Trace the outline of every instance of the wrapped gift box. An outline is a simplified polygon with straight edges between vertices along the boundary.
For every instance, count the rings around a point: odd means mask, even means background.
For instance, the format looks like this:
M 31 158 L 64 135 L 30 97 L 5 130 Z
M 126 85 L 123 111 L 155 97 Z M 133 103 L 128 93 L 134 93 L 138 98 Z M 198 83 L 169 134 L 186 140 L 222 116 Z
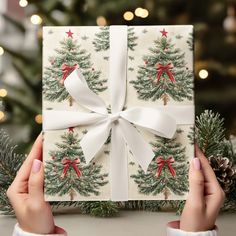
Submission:
M 105 200 L 121 201 L 132 200 L 180 200 L 185 199 L 188 191 L 188 164 L 190 159 L 194 157 L 194 147 L 192 142 L 194 118 L 193 81 L 193 26 L 116 26 L 104 27 L 90 26 L 78 27 L 43 27 L 43 128 L 44 132 L 43 157 L 45 168 L 45 199 L 49 201 L 82 201 Z

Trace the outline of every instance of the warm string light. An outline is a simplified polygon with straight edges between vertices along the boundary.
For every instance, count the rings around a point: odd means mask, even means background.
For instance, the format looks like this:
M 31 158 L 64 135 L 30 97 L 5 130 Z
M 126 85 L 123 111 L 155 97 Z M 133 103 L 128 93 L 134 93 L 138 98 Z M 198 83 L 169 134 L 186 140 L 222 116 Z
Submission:
M 96 20 L 97 25 L 99 26 L 103 26 L 107 25 L 107 23 L 106 18 L 102 16 L 98 16 Z
M 26 7 L 28 5 L 28 1 L 26 0 L 20 0 L 19 3 L 20 6 L 22 7 Z
M 0 55 L 1 57 L 4 53 L 4 50 L 0 45 Z
M 135 15 L 138 17 L 144 18 L 148 17 L 149 13 L 147 9 L 139 7 L 135 9 Z
M 43 115 L 39 114 L 35 116 L 35 122 L 39 124 L 42 124 L 42 116 Z
M 37 25 L 41 24 L 42 23 L 42 19 L 39 15 L 35 14 L 33 15 L 32 15 L 30 19 L 32 24 Z
M 5 116 L 5 115 L 3 111 L 0 111 L 0 122 L 4 120 Z
M 5 89 L 0 89 L 0 97 L 4 97 L 7 96 L 7 90 Z
M 205 69 L 201 69 L 199 72 L 199 77 L 202 79 L 207 79 L 207 78 L 209 74 L 207 70 Z
M 227 10 L 227 15 L 223 22 L 223 26 L 226 31 L 230 33 L 232 33 L 236 32 L 236 19 L 235 8 L 233 6 L 229 6 Z
M 134 18 L 134 14 L 130 11 L 126 11 L 123 15 L 123 18 L 128 21 L 130 21 Z
M 126 21 L 130 21 L 133 20 L 134 16 L 135 13 L 135 16 L 139 17 L 144 18 L 148 17 L 149 13 L 147 9 L 139 7 L 135 9 L 134 13 L 130 11 L 126 11 L 123 15 L 123 17 Z

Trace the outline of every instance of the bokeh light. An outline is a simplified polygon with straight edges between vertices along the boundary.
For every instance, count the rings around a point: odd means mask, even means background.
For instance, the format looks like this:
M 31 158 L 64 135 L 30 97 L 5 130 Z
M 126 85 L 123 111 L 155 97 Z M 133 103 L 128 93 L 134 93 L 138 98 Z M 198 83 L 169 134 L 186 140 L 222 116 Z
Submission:
M 2 111 L 0 111 L 0 121 L 3 121 L 5 116 L 4 112 Z
M 206 79 L 207 78 L 209 74 L 207 70 L 203 69 L 202 68 L 199 72 L 199 77 L 202 79 Z
M 31 16 L 31 20 L 32 24 L 38 25 L 42 23 L 42 18 L 38 15 L 35 14 Z
M 0 56 L 4 54 L 4 50 L 0 45 Z
M 7 96 L 7 90 L 5 89 L 0 89 L 0 97 L 4 97 Z
M 126 11 L 123 15 L 123 17 L 126 21 L 130 21 L 134 18 L 134 14 L 130 11 Z
M 26 0 L 20 0 L 19 3 L 20 6 L 22 7 L 26 7 L 28 5 L 28 1 Z
M 145 18 L 148 17 L 149 13 L 147 9 L 142 9 L 141 15 L 140 16 L 141 18 Z
M 107 25 L 107 22 L 105 17 L 103 16 L 98 16 L 96 20 L 97 25 L 99 26 L 103 26 Z
M 42 124 L 42 116 L 43 115 L 39 114 L 35 116 L 35 122 L 39 124 Z
M 139 7 L 135 9 L 135 15 L 139 17 L 141 17 L 142 11 L 143 9 L 140 7 Z

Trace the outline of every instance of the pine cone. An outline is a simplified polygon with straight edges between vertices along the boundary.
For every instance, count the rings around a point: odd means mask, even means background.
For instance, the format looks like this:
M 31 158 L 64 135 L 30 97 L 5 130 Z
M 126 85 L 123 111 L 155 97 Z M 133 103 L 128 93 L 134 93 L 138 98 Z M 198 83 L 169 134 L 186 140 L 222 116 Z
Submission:
M 220 156 L 210 156 L 209 158 L 209 162 L 211 166 L 214 171 L 217 178 L 221 186 L 225 193 L 231 192 L 230 191 L 235 184 L 236 182 L 236 168 L 233 164 L 228 158 Z

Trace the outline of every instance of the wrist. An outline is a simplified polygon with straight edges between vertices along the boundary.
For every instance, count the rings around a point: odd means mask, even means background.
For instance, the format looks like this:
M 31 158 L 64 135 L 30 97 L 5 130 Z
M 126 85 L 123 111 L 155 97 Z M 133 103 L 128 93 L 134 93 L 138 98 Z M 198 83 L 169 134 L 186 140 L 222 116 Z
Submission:
M 211 229 L 209 230 L 199 230 L 195 231 L 189 230 L 185 230 L 180 228 L 181 222 L 179 221 L 172 221 L 167 224 L 167 236 L 201 236 L 217 236 L 218 234 L 218 229 L 216 225 Z
M 180 220 L 179 223 L 179 229 L 188 232 L 197 232 L 206 231 L 210 231 L 214 229 L 215 229 L 215 224 L 214 222 L 212 223 L 206 220 L 207 221 L 199 219 L 201 218 L 195 219 L 190 219 L 189 217 L 189 219 L 185 221 L 186 220 Z
M 32 230 L 26 230 L 22 228 L 21 227 L 18 223 L 15 226 L 13 234 L 13 236 L 43 236 L 51 235 L 56 236 L 67 236 L 67 234 L 65 230 L 57 226 L 55 226 L 53 232 L 44 234 L 46 233 L 36 232 L 37 231 L 32 232 Z
M 42 235 L 48 235 L 55 234 L 56 232 L 56 226 L 53 226 L 49 229 L 40 228 L 39 226 L 35 227 L 25 227 L 20 224 L 18 224 L 18 226 L 22 231 L 33 234 Z

